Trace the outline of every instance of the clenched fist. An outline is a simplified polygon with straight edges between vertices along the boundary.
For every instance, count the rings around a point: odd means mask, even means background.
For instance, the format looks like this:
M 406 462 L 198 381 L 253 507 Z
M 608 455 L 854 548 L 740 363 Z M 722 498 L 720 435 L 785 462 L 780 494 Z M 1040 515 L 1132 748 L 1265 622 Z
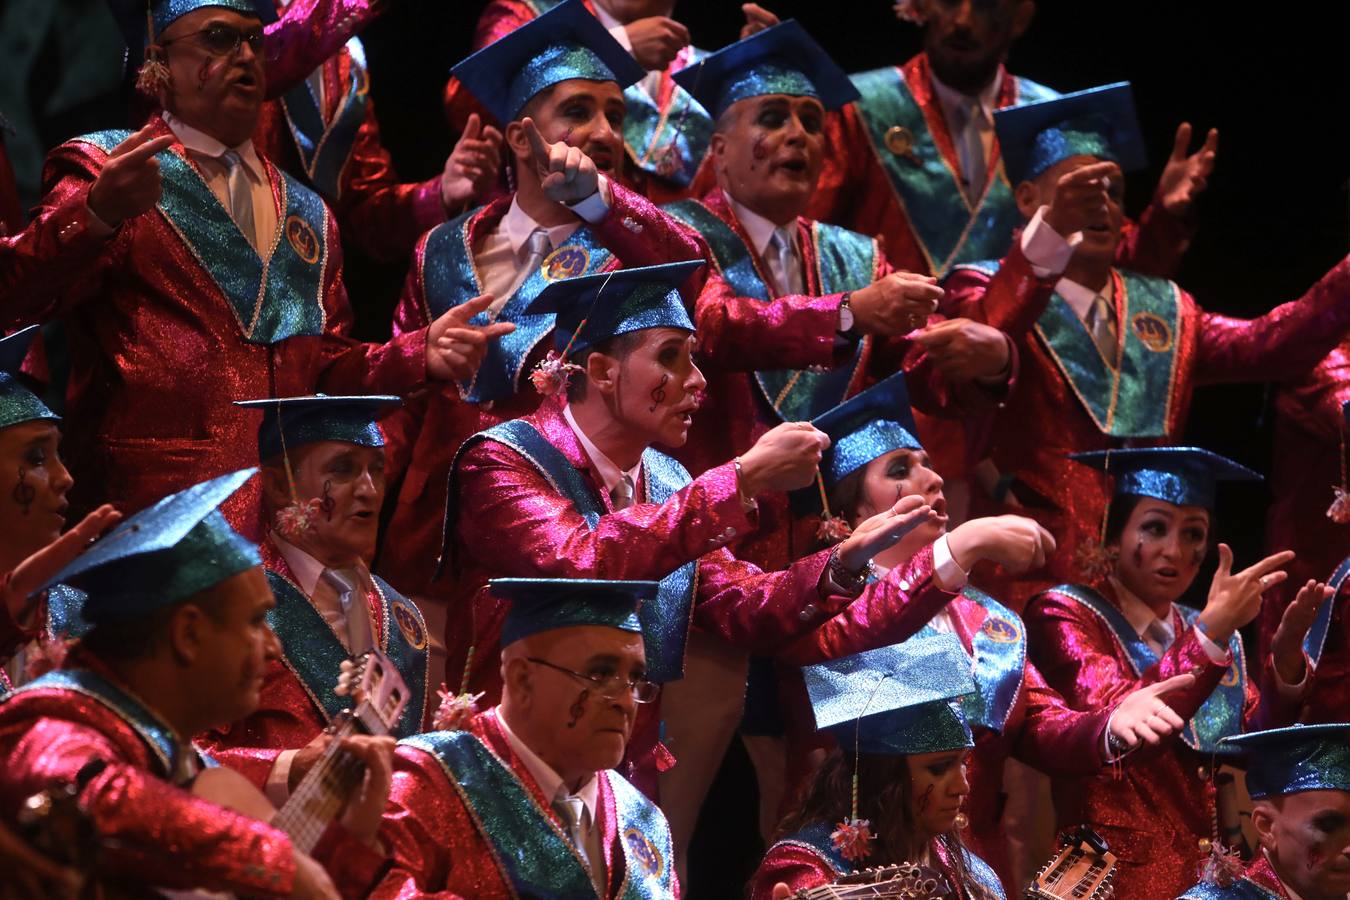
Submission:
M 816 476 L 823 451 L 831 445 L 828 436 L 807 422 L 793 422 L 778 425 L 762 436 L 749 451 L 740 457 L 741 469 L 741 490 L 744 496 L 753 497 L 765 492 L 794 490 L 811 484 Z

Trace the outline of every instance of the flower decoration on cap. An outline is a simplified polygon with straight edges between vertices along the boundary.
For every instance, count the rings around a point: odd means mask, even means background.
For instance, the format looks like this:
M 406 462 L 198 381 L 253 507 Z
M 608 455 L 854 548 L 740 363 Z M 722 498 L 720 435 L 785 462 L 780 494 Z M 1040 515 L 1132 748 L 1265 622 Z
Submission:
M 899 0 L 893 3 L 893 12 L 898 20 L 921 26 L 926 24 L 926 17 L 918 10 L 916 0 Z
M 462 689 L 457 693 L 451 693 L 443 682 L 437 693 L 441 700 L 432 719 L 432 729 L 446 731 L 463 730 L 478 711 L 477 701 L 484 697 L 484 692 L 472 694 Z

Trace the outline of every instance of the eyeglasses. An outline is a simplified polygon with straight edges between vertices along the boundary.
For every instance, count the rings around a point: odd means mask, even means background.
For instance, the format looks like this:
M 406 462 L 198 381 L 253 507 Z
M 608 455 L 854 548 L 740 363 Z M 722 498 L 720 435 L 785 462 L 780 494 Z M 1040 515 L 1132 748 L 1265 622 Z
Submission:
M 638 704 L 647 704 L 656 700 L 660 692 L 660 685 L 643 679 L 628 679 L 617 673 L 606 675 L 586 675 L 539 658 L 527 657 L 527 661 L 553 669 L 585 682 L 607 699 L 617 699 L 621 691 L 626 689 Z
M 232 56 L 237 53 L 241 44 L 246 43 L 255 55 L 261 55 L 264 38 L 263 30 L 259 28 L 243 30 L 218 22 L 196 32 L 191 32 L 166 41 L 158 41 L 161 47 L 191 38 L 197 38 L 200 45 L 213 55 L 222 56 Z

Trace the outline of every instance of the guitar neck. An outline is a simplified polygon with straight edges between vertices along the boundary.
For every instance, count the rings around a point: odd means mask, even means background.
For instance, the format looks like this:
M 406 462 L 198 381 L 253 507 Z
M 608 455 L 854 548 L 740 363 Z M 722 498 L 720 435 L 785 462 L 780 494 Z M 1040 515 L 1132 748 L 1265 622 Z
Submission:
M 323 755 L 308 772 L 284 805 L 273 818 L 272 824 L 289 835 L 297 849 L 310 854 L 328 826 L 338 814 L 353 790 L 359 786 L 364 775 L 364 767 L 360 760 L 340 748 L 341 739 L 355 732 L 355 726 L 349 721 L 338 728 Z

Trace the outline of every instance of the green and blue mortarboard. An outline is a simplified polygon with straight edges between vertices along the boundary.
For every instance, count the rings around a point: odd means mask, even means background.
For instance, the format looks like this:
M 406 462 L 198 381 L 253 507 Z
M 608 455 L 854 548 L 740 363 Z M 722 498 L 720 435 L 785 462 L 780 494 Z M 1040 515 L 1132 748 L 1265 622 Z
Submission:
M 1088 466 L 1113 475 L 1115 479 L 1114 494 L 1154 498 L 1179 506 L 1196 506 L 1214 510 L 1218 482 L 1259 482 L 1263 480 L 1261 475 L 1229 459 L 1204 449 L 1192 447 L 1156 447 L 1152 448 L 1128 448 L 1070 454 L 1069 458 Z
M 905 642 L 802 668 L 817 728 L 832 733 L 842 747 L 853 747 L 856 739 L 858 752 L 885 755 L 910 755 L 973 747 L 972 733 L 958 706 L 951 701 L 976 691 L 970 660 L 954 636 L 947 634 L 912 637 Z
M 824 452 L 820 468 L 827 487 L 832 487 L 854 471 L 885 454 L 901 448 L 922 449 L 910 405 L 904 373 L 898 372 L 813 419 L 812 424 L 830 437 L 831 446 Z
M 251 467 L 206 481 L 169 496 L 125 520 L 63 569 L 43 588 L 60 583 L 81 589 L 88 595 L 82 611 L 85 619 L 94 624 L 133 620 L 189 598 L 262 563 L 255 545 L 237 533 L 217 509 L 258 470 Z
M 647 73 L 585 7 L 582 0 L 566 0 L 555 7 L 473 54 L 453 67 L 451 72 L 502 125 L 514 121 L 528 102 L 546 88 L 567 80 L 613 81 L 622 89 L 642 79 Z
M 1129 82 L 1120 82 L 1063 95 L 1054 99 L 994 111 L 994 124 L 1008 179 L 1012 185 L 1035 178 L 1059 162 L 1075 156 L 1086 155 L 1117 162 L 1125 173 L 1146 166 L 1146 153 Z
M 259 460 L 266 461 L 305 444 L 326 441 L 339 441 L 372 448 L 384 447 L 385 441 L 376 421 L 385 413 L 402 402 L 401 398 L 392 395 L 336 396 L 318 395 L 238 401 L 236 406 L 261 410 L 264 414 L 258 432 Z
M 35 325 L 0 339 L 0 429 L 30 421 L 41 420 L 60 422 L 60 417 L 54 414 L 37 395 L 22 383 L 20 373 L 32 342 L 40 327 Z
M 274 0 L 108 0 L 111 11 L 118 24 L 128 48 L 133 65 L 138 65 L 150 36 L 150 28 L 156 40 L 176 19 L 202 8 L 222 8 L 258 18 L 265 24 L 278 19 Z
M 580 579 L 503 578 L 489 581 L 489 592 L 496 598 L 511 603 L 502 627 L 501 645 L 505 646 L 536 633 L 563 628 L 583 626 L 603 626 L 640 634 L 643 630 L 638 616 L 642 604 L 656 600 L 659 582 Z
M 1247 755 L 1246 785 L 1251 798 L 1258 799 L 1315 790 L 1350 791 L 1350 723 L 1299 725 L 1226 737 L 1223 742 L 1236 746 Z
M 847 75 L 797 21 L 787 20 L 726 47 L 675 73 L 673 79 L 717 118 L 736 101 L 767 95 L 809 96 L 820 100 L 826 109 L 835 109 L 859 98 L 859 93 Z
M 532 314 L 555 313 L 555 347 L 570 357 L 611 337 L 660 326 L 695 331 L 679 288 L 691 274 L 706 263 L 702 259 L 637 268 L 621 269 L 554 281 L 545 287 L 525 311 Z

